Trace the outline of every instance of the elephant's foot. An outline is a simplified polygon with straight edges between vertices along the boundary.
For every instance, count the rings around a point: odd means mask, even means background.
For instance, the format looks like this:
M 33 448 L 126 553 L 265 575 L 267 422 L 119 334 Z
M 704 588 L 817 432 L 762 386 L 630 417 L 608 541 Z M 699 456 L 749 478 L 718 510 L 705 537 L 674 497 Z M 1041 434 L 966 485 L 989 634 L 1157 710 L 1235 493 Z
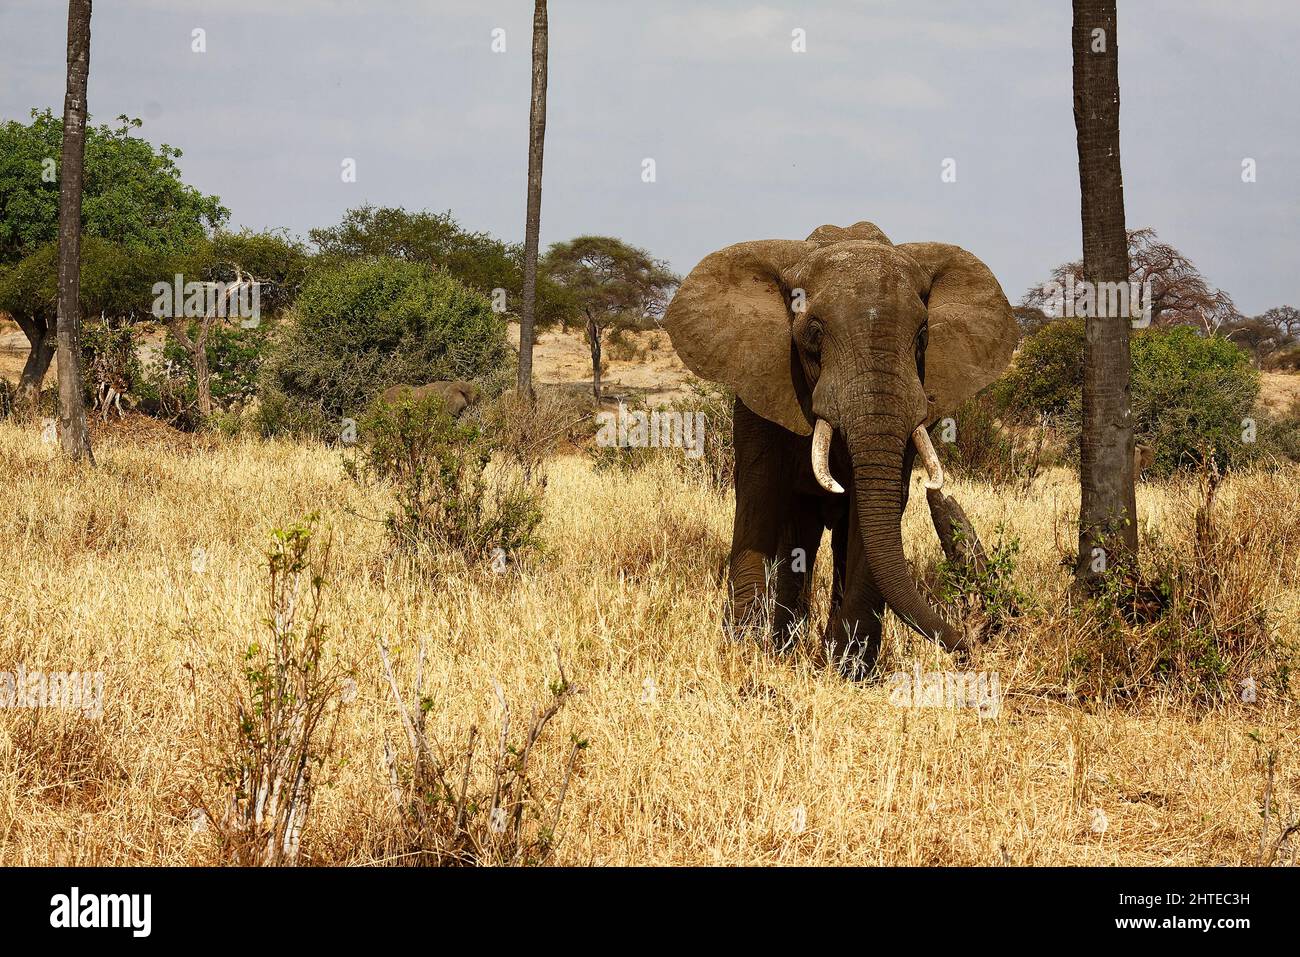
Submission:
M 881 613 L 869 613 L 862 615 L 844 614 L 837 609 L 832 612 L 824 637 L 824 643 L 831 662 L 845 679 L 856 681 L 864 681 L 873 675 L 877 668 L 881 642 Z
M 806 611 L 799 607 L 787 607 L 774 600 L 771 596 L 766 595 L 742 605 L 733 602 L 724 615 L 724 627 L 726 635 L 734 640 L 745 641 L 754 641 L 781 653 L 789 652 L 793 647 L 800 624 L 806 621 Z

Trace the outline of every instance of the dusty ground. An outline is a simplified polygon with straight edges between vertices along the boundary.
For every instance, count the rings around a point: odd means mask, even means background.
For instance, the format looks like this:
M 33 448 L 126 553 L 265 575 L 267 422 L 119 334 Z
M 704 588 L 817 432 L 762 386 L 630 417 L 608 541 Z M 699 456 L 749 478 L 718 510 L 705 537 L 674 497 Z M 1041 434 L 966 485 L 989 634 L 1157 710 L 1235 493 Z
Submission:
M 1262 408 L 1276 415 L 1286 413 L 1295 408 L 1300 401 L 1300 374 L 1277 372 L 1263 372 L 1261 379 L 1261 391 L 1259 403 Z
M 0 377 L 16 384 L 28 354 L 28 340 L 16 323 L 9 319 L 0 317 Z
M 675 353 L 666 331 L 631 332 L 626 335 L 642 354 L 634 358 L 618 358 L 618 349 L 605 345 L 602 358 L 605 368 L 602 385 L 606 399 L 641 398 L 649 405 L 665 404 L 688 395 L 687 386 L 694 378 Z M 584 391 L 590 391 L 592 377 L 590 349 L 585 334 L 579 329 L 564 333 L 558 328 L 542 331 L 535 344 L 534 367 L 538 381 Z M 508 334 L 511 345 L 518 349 L 519 326 L 511 322 Z

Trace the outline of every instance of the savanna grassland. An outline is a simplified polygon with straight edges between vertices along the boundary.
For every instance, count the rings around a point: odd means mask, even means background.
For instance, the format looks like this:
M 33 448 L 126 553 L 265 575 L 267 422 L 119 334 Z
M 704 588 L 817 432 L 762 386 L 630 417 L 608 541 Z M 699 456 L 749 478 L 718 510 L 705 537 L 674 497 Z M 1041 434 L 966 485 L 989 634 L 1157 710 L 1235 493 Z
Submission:
M 329 546 L 322 616 L 330 661 L 351 673 L 356 689 L 339 699 L 337 722 L 301 843 L 304 863 L 362 865 L 410 861 L 412 841 L 394 800 L 385 740 L 400 748 L 404 732 L 379 652 L 386 641 L 400 682 L 411 683 L 421 638 L 427 649 L 422 692 L 430 736 L 459 754 L 471 727 L 495 744 L 503 698 L 517 718 L 552 700 L 560 664 L 575 688 L 531 752 L 537 808 L 559 806 L 548 861 L 563 864 L 1200 864 L 1295 863 L 1295 838 L 1282 842 L 1283 829 L 1300 815 L 1300 714 L 1275 673 L 1260 674 L 1257 700 L 1242 702 L 1231 648 L 1220 668 L 1226 691 L 1215 697 L 1182 678 L 1161 683 L 1141 626 L 1123 632 L 1125 680 L 1110 683 L 1061 561 L 1076 519 L 1077 480 L 1064 470 L 1045 473 L 1026 492 L 955 482 L 954 490 L 987 539 L 1019 538 L 1013 574 L 1023 613 L 962 668 L 997 672 L 1005 699 L 996 718 L 969 709 L 897 707 L 884 683 L 846 684 L 808 639 L 785 658 L 724 636 L 722 567 L 730 535 L 730 497 L 664 466 L 627 473 L 594 471 L 587 456 L 570 454 L 549 462 L 540 552 L 499 573 L 487 565 L 431 575 L 393 553 L 379 518 L 390 508 L 387 488 L 347 477 L 338 448 L 273 441 L 100 430 L 94 470 L 69 466 L 34 426 L 0 422 L 0 472 L 15 478 L 0 519 L 0 666 L 105 672 L 104 713 L 97 719 L 61 709 L 0 709 L 0 864 L 205 864 L 223 860 L 220 843 L 195 806 L 221 807 L 225 785 L 213 770 L 247 653 L 267 632 L 269 534 L 317 512 L 316 555 Z M 1255 661 L 1275 665 L 1300 638 L 1300 480 L 1292 473 L 1233 476 L 1220 487 L 1214 512 L 1228 551 L 1215 571 L 1224 614 L 1252 617 L 1231 602 L 1265 609 Z M 1190 479 L 1138 488 L 1145 536 L 1156 554 L 1189 555 L 1201 489 Z M 884 670 L 952 669 L 948 659 L 889 619 Z M 914 492 L 904 523 L 908 554 L 923 572 L 941 556 L 921 495 Z M 816 613 L 825 616 L 826 557 Z M 1210 615 L 1201 629 L 1237 627 Z

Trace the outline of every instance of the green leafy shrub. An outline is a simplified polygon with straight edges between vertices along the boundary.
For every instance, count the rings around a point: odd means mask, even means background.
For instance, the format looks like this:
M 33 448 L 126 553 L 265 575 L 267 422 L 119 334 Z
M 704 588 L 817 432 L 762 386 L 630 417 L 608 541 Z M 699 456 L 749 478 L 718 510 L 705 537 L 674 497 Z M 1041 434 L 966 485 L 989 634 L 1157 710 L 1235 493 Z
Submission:
M 453 420 L 440 399 L 430 398 L 421 402 L 376 403 L 359 421 L 360 463 L 349 466 L 354 475 L 390 482 L 397 507 L 385 519 L 391 538 L 400 549 L 413 553 L 450 553 L 472 563 L 491 557 L 500 571 L 502 558 L 512 558 L 541 544 L 535 533 L 542 519 L 540 481 L 509 462 L 491 463 L 494 446 L 474 422 Z
M 1021 543 L 1017 537 L 1007 537 L 1004 525 L 998 525 L 993 545 L 988 549 L 983 561 L 978 563 L 941 559 L 935 568 L 936 590 L 939 600 L 956 610 L 955 620 L 964 620 L 974 613 L 991 632 L 1001 631 L 1012 619 L 1019 617 L 1028 600 L 1015 581 L 1016 567 Z
M 1136 435 L 1154 449 L 1155 462 L 1148 473 L 1159 476 L 1198 466 L 1211 449 L 1220 468 L 1239 467 L 1259 458 L 1259 445 L 1242 439 L 1259 392 L 1259 376 L 1246 352 L 1222 337 L 1201 335 L 1189 326 L 1134 331 L 1132 339 L 1131 401 Z M 1082 365 L 1085 341 L 1083 321 L 1055 321 L 1024 341 L 1009 372 L 993 388 L 998 406 L 1006 416 L 1027 423 L 1046 417 L 1066 436 L 1071 459 L 1077 455 L 1081 418 Z
M 1154 448 L 1153 474 L 1164 475 L 1200 464 L 1207 450 L 1212 449 L 1220 469 L 1241 466 L 1254 458 L 1258 450 L 1243 442 L 1244 421 L 1250 418 L 1259 394 L 1259 376 L 1246 352 L 1223 338 L 1202 336 L 1189 327 L 1179 326 L 1164 330 L 1147 330 L 1134 336 L 1133 346 L 1132 410 L 1138 433 Z
M 216 834 L 221 862 L 242 866 L 281 866 L 299 863 L 303 834 L 311 832 L 311 812 L 318 787 L 328 784 L 336 766 L 337 727 L 350 670 L 327 651 L 328 634 L 323 613 L 329 546 L 314 549 L 315 515 L 283 529 L 274 529 L 267 557 L 269 605 L 262 635 L 249 644 L 241 659 L 241 674 L 225 692 L 226 706 L 220 713 L 210 714 L 202 736 L 212 750 L 207 757 L 208 769 L 220 785 L 219 800 L 210 792 L 196 794 L 197 808 Z
M 1080 403 L 1085 337 L 1084 322 L 1059 320 L 1048 323 L 1023 340 L 1009 370 L 991 389 L 998 408 L 1008 410 L 1021 421 L 1035 421 L 1043 417 L 1077 429 L 1080 421 Z
M 261 390 L 264 407 L 275 411 L 277 418 L 264 420 L 266 432 L 308 421 L 333 424 L 366 408 L 373 397 L 392 384 L 421 384 L 435 380 L 479 378 L 506 362 L 508 354 L 503 325 L 486 298 L 427 265 L 388 258 L 332 262 L 308 277 L 292 314 L 287 317 L 267 359 Z
M 209 385 L 214 404 L 221 409 L 243 406 L 257 394 L 261 369 L 268 352 L 274 324 L 265 320 L 254 327 L 245 327 L 241 324 L 214 324 L 209 331 L 206 347 L 210 378 Z M 196 406 L 198 391 L 192 354 L 169 333 L 166 339 L 159 363 L 153 368 L 144 392 L 149 403 L 156 404 L 157 414 L 183 427 L 196 427 L 200 424 Z M 197 333 L 197 320 L 188 325 L 192 341 Z

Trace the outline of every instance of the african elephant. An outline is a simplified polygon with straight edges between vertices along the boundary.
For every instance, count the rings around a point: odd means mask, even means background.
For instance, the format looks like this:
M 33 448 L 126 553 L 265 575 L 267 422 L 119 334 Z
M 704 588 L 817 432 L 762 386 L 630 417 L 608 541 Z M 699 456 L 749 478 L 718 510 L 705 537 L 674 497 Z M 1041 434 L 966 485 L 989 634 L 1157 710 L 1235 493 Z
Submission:
M 459 418 L 467 408 L 479 401 L 481 390 L 471 382 L 457 381 L 436 381 L 419 387 L 402 384 L 393 386 L 385 390 L 381 396 L 381 401 L 388 404 L 394 404 L 405 401 L 419 402 L 434 396 L 441 398 L 446 408 L 453 418 Z
M 775 600 L 774 638 L 784 647 L 790 626 L 806 609 L 815 556 L 824 530 L 832 531 L 833 595 L 825 639 L 843 673 L 854 678 L 866 677 L 876 664 L 886 604 L 910 627 L 954 651 L 968 644 L 962 629 L 944 620 L 920 594 L 909 575 L 900 528 L 914 457 L 919 451 L 936 489 L 943 475 L 925 429 L 996 378 L 1010 360 L 1018 335 L 1012 311 L 995 277 L 980 260 L 957 246 L 935 243 L 893 244 L 875 225 L 861 221 L 850 227 L 820 226 L 805 241 L 769 240 L 733 244 L 708 256 L 687 276 L 666 311 L 665 322 L 675 349 L 691 372 L 734 389 L 735 515 L 729 572 L 731 621 L 749 627 L 769 593 Z

